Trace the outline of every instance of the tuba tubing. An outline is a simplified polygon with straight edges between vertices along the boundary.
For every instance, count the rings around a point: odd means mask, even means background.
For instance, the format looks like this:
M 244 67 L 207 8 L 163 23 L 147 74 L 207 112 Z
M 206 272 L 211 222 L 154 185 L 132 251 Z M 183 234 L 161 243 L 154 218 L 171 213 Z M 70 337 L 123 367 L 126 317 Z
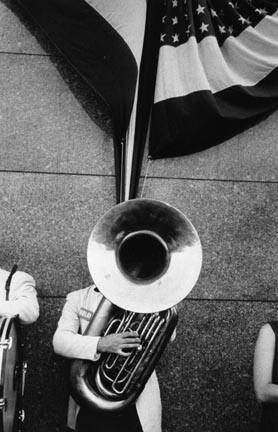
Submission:
M 117 398 L 112 392 L 109 397 L 102 395 L 96 383 L 100 379 L 99 372 L 101 361 L 92 361 L 76 359 L 72 363 L 70 371 L 70 379 L 71 393 L 73 397 L 78 404 L 91 410 L 111 412 L 121 411 L 136 400 L 142 391 L 147 381 L 152 373 L 174 330 L 177 324 L 178 318 L 176 309 L 174 307 L 165 312 L 168 317 L 165 324 L 166 328 L 160 336 L 156 338 L 151 350 L 145 354 L 144 360 L 136 365 L 136 373 L 132 378 L 129 389 L 125 394 L 125 398 Z M 104 297 L 103 297 L 85 333 L 86 335 L 97 336 L 104 334 L 114 310 L 119 309 Z M 155 314 L 146 314 L 150 316 Z

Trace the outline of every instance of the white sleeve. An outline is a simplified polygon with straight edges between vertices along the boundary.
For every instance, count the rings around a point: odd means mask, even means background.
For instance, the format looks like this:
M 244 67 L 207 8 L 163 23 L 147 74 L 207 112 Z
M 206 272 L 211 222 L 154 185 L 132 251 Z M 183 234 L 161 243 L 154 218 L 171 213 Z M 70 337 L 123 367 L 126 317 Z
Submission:
M 24 324 L 28 324 L 36 321 L 39 315 L 39 306 L 37 298 L 37 294 L 35 288 L 35 282 L 33 277 L 23 272 L 17 272 L 13 277 L 11 282 L 10 293 L 10 299 L 7 301 L 0 301 L 0 315 L 9 317 L 12 316 L 19 315 L 20 321 Z
M 97 352 L 97 345 L 100 337 L 82 335 L 78 334 L 79 328 L 80 326 L 78 312 L 78 292 L 73 292 L 68 295 L 65 305 L 64 305 L 61 317 L 58 323 L 58 326 L 53 338 L 53 348 L 56 353 L 65 357 L 97 361 L 100 356 Z

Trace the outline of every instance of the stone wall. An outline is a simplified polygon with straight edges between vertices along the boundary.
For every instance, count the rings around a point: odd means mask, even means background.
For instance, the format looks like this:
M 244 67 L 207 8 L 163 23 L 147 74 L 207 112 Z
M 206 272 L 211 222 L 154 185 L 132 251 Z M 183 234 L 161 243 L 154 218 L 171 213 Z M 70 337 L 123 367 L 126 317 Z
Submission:
M 27 432 L 60 432 L 65 422 L 67 397 L 67 362 L 53 354 L 51 341 L 66 294 L 91 283 L 86 261 L 86 247 L 89 234 L 95 223 L 115 202 L 115 185 L 112 142 L 109 133 L 109 122 L 94 97 L 48 43 L 8 0 L 0 0 L 0 201 L 1 242 L 0 266 L 9 269 L 15 261 L 36 279 L 41 309 L 39 321 L 26 329 L 26 351 L 29 366 L 26 391 Z M 255 432 L 261 410 L 255 400 L 252 385 L 252 361 L 255 339 L 262 323 L 277 316 L 277 274 L 274 269 L 277 262 L 277 206 L 277 161 L 278 115 L 277 111 L 259 125 L 217 147 L 188 157 L 150 162 L 148 174 L 143 193 L 144 197 L 164 200 L 182 210 L 190 219 L 198 231 L 203 245 L 204 261 L 199 281 L 181 307 L 176 341 L 168 347 L 158 367 L 163 403 L 164 432 L 224 432 Z M 146 169 L 144 162 L 141 181 Z

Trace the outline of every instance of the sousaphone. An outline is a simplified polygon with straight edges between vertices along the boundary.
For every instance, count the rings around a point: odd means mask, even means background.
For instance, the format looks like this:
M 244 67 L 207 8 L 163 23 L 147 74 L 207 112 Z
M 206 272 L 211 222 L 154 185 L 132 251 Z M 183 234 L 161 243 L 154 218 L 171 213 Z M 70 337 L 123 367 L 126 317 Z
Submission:
M 134 199 L 119 204 L 113 207 L 98 221 L 89 238 L 87 254 L 89 270 L 96 285 L 104 296 L 86 331 L 86 335 L 102 336 L 106 334 L 134 330 L 138 331 L 142 346 L 142 350 L 134 349 L 127 358 L 116 354 L 102 354 L 98 362 L 74 360 L 71 370 L 71 378 L 72 394 L 79 404 L 94 409 L 112 411 L 120 410 L 136 400 L 143 389 L 176 326 L 177 318 L 176 305 L 187 296 L 196 283 L 201 269 L 202 257 L 201 244 L 196 230 L 182 212 L 164 202 L 147 199 Z

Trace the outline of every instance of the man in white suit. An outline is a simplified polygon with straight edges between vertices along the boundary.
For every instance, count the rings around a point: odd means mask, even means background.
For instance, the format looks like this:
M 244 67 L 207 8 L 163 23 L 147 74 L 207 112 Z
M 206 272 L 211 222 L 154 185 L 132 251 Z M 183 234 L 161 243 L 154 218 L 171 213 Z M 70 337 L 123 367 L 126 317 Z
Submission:
M 113 334 L 101 337 L 82 335 L 102 298 L 102 294 L 98 290 L 94 284 L 87 288 L 72 292 L 67 297 L 58 326 L 53 339 L 53 344 L 55 352 L 65 357 L 84 359 L 97 361 L 101 352 L 113 352 L 122 355 L 128 355 L 125 350 L 131 348 L 140 347 L 140 340 L 135 332 Z M 123 415 L 115 415 L 92 413 L 85 409 L 78 407 L 71 397 L 69 401 L 68 416 L 68 428 L 81 432 L 161 432 L 161 403 L 159 385 L 154 371 L 136 402 L 135 406 L 131 406 L 125 411 Z
M 130 350 L 138 348 L 145 343 L 135 331 L 103 336 L 92 336 L 84 333 L 103 297 L 129 311 L 137 311 L 141 313 L 151 313 L 155 310 L 164 310 L 179 302 L 193 287 L 200 271 L 201 263 L 201 248 L 198 235 L 189 221 L 177 210 L 164 203 L 153 200 L 130 200 L 113 207 L 98 221 L 90 235 L 87 252 L 88 266 L 92 277 L 96 284 L 68 294 L 57 329 L 54 335 L 53 344 L 55 352 L 65 357 L 96 361 L 101 353 L 114 353 L 124 356 L 129 355 Z M 71 398 L 68 414 L 68 427 L 79 432 L 161 432 L 161 404 L 159 384 L 154 370 L 134 405 L 129 405 L 128 409 L 117 415 L 105 412 L 92 412 L 83 406 L 79 409 Z M 168 247 L 161 235 L 163 231 L 171 240 Z M 169 250 L 178 251 L 170 260 Z M 176 336 L 174 331 L 171 340 Z M 169 291 L 172 295 L 169 300 Z M 97 286 L 103 294 L 99 292 Z
M 0 269 L 0 317 L 6 317 L 19 316 L 20 322 L 23 324 L 29 324 L 35 322 L 39 315 L 39 308 L 35 286 L 35 282 L 32 276 L 22 271 L 15 271 L 10 280 L 10 284 L 7 285 L 7 281 L 11 273 L 3 269 Z M 8 296 L 6 295 L 8 290 Z

